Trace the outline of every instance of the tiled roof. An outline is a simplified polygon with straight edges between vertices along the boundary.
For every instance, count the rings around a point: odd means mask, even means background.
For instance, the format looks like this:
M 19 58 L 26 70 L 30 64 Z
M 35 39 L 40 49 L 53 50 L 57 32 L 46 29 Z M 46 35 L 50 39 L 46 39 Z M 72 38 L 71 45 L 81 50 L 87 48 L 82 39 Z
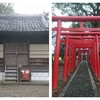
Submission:
M 0 31 L 48 31 L 48 26 L 49 28 L 48 21 L 48 20 L 46 16 L 44 15 L 46 14 L 40 14 L 38 15 L 0 15 Z

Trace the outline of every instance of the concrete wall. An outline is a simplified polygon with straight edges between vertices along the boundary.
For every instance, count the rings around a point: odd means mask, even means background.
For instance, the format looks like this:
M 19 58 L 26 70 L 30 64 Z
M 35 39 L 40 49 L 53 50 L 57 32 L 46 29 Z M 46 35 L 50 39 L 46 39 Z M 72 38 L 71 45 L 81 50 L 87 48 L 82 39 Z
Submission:
M 30 44 L 29 48 L 30 46 L 30 58 L 49 58 L 49 45 L 47 44 Z
M 3 51 L 4 49 L 3 44 L 0 44 L 0 58 L 3 58 Z
M 31 75 L 31 80 L 34 81 L 49 81 L 49 73 L 47 72 L 32 72 Z
M 0 81 L 3 81 L 4 77 L 4 72 L 0 72 Z

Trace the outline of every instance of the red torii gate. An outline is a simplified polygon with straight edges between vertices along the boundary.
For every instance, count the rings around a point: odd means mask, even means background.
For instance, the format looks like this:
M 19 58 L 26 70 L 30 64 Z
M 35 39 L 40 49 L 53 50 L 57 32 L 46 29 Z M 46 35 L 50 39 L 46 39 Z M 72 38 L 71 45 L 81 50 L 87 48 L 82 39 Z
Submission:
M 100 74 L 99 57 L 99 53 L 98 48 L 100 40 L 99 41 L 100 35 L 100 28 L 84 28 L 83 26 L 83 22 L 90 22 L 95 21 L 93 22 L 100 21 L 100 16 L 53 16 L 52 19 L 53 23 L 55 20 L 57 23 L 57 27 L 53 28 L 52 27 L 52 31 L 56 31 L 56 44 L 54 58 L 53 72 L 52 77 L 52 88 L 53 90 L 56 89 L 58 81 L 58 72 L 59 60 L 60 44 L 61 42 L 65 43 L 65 51 L 64 60 L 63 77 L 63 81 L 65 81 L 68 75 L 69 76 L 71 71 L 72 72 L 73 72 L 75 68 L 76 55 L 76 51 L 77 47 L 79 49 L 84 48 L 84 49 L 88 48 L 87 53 L 88 58 L 88 62 L 89 62 L 94 73 L 98 80 L 99 82 L 100 80 Z M 80 22 L 80 28 L 63 28 L 61 25 L 62 22 Z M 62 35 L 64 38 L 62 41 L 60 38 Z M 80 62 L 80 57 L 78 57 L 78 58 Z M 77 56 L 80 56 L 80 52 L 79 55 Z

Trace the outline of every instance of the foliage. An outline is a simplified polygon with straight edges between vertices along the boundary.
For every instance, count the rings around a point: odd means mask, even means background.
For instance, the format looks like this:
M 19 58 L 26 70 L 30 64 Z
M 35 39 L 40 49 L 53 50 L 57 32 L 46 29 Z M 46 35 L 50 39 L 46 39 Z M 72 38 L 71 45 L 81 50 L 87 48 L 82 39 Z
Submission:
M 100 11 L 99 13 L 100 7 L 100 3 L 54 3 L 53 7 L 54 6 L 53 8 L 55 8 L 55 7 L 62 11 L 61 13 L 63 14 L 67 14 L 66 13 L 70 16 L 76 15 L 77 16 L 84 16 L 82 15 L 91 16 L 96 16 L 100 15 Z
M 62 60 L 64 59 L 64 55 L 65 47 L 64 43 L 61 43 L 60 48 L 60 56 Z M 63 49 L 62 50 L 62 48 L 63 48 Z
M 53 7 L 53 11 L 56 9 L 54 8 L 61 10 L 61 14 L 63 15 L 74 16 L 100 16 L 100 3 L 54 3 L 52 9 Z M 88 27 L 86 26 L 91 27 L 99 27 L 100 26 L 100 22 L 94 22 L 90 23 L 84 23 L 84 26 Z M 75 26 L 75 24 L 72 25 Z M 77 24 L 76 25 L 77 27 Z
M 14 12 L 13 8 L 14 4 L 10 3 L 0 3 L 0 13 L 3 14 L 13 14 Z

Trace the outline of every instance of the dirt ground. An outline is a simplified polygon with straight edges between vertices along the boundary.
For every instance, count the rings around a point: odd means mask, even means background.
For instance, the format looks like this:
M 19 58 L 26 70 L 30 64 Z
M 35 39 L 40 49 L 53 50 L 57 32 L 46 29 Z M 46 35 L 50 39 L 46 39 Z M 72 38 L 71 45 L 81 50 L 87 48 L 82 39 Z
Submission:
M 0 85 L 0 97 L 48 97 L 49 95 L 49 86 L 45 85 Z

